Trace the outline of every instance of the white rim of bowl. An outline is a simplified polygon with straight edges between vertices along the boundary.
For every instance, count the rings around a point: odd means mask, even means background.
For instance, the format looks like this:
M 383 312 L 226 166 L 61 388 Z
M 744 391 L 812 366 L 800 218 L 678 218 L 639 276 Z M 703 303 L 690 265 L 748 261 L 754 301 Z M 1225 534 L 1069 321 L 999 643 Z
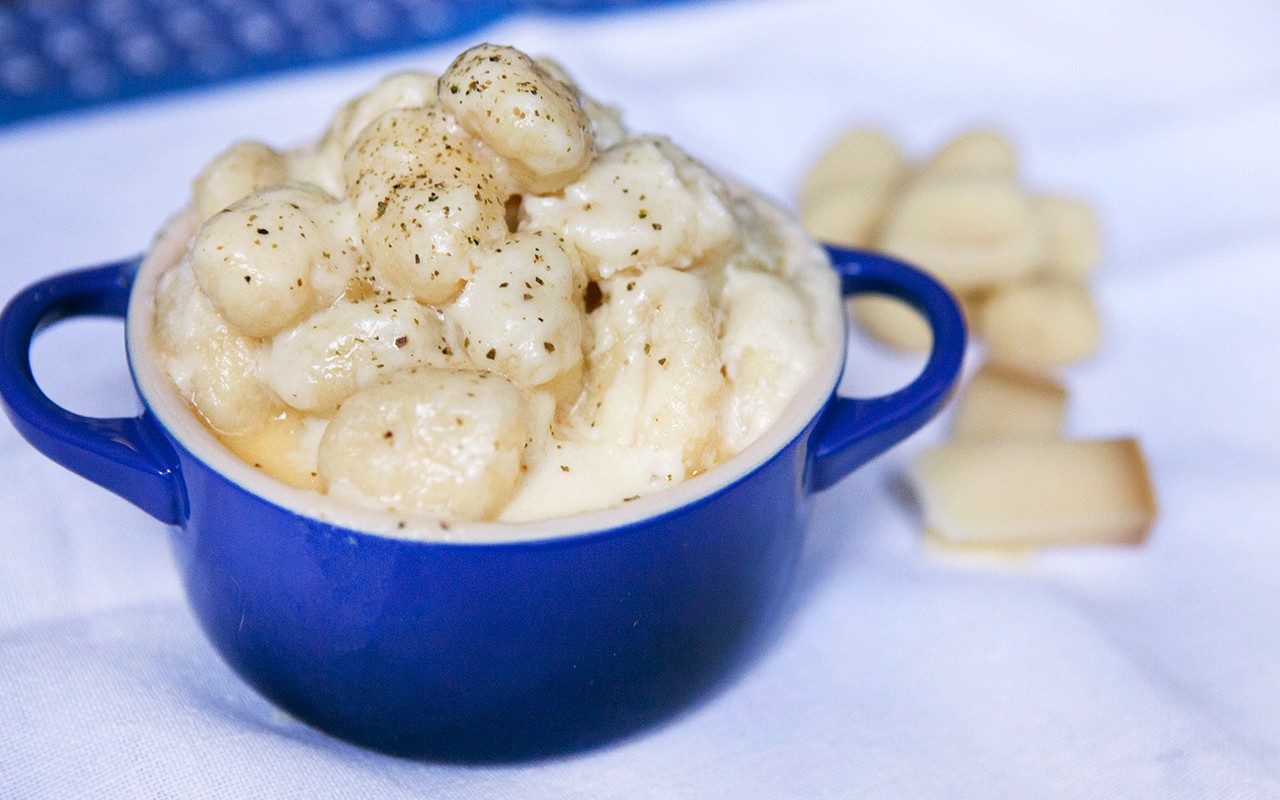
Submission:
M 847 331 L 843 313 L 836 314 L 823 340 L 814 371 L 780 415 L 778 421 L 740 452 L 713 468 L 676 485 L 612 507 L 523 522 L 441 520 L 358 507 L 324 494 L 291 486 L 265 475 L 232 453 L 194 414 L 161 366 L 152 346 L 155 290 L 161 275 L 183 257 L 193 230 L 185 212 L 174 217 L 159 234 L 136 274 L 128 305 L 126 327 L 128 358 L 142 399 L 168 433 L 196 459 L 246 491 L 298 515 L 357 532 L 402 540 L 467 545 L 487 545 L 554 541 L 608 531 L 663 516 L 708 497 L 742 480 L 791 444 L 823 410 L 838 385 L 845 363 Z

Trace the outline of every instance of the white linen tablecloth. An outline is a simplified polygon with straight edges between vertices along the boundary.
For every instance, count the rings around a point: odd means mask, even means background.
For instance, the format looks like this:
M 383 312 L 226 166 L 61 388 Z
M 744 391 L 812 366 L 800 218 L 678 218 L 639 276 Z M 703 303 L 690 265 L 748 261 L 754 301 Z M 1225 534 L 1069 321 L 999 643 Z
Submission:
M 1088 197 L 1106 223 L 1107 259 L 1094 282 L 1107 328 L 1102 355 L 1067 374 L 1074 436 L 1138 435 L 1153 467 L 1162 515 L 1145 547 L 1047 551 L 1020 565 L 941 561 L 921 550 L 918 517 L 897 478 L 910 455 L 945 435 L 945 418 L 822 496 L 783 635 L 740 680 L 666 725 L 597 751 L 535 763 L 468 767 L 391 759 L 332 740 L 282 716 L 234 677 L 202 637 L 184 603 L 160 523 L 34 453 L 5 422 L 0 431 L 0 798 L 407 798 L 872 797 L 895 798 L 1280 798 L 1280 61 L 1280 8 L 1268 0 L 1026 3 L 1002 0 L 876 4 L 801 0 L 791 2 L 722 2 L 582 20 L 520 18 L 459 42 L 406 55 L 0 129 L 0 296 L 49 273 L 137 253 L 188 192 L 190 177 L 230 140 L 250 136 L 287 146 L 317 134 L 336 105 L 394 68 L 443 68 L 457 51 L 481 38 L 557 56 L 593 95 L 622 105 L 633 129 L 666 132 L 696 155 L 787 202 L 822 144 L 851 123 L 883 124 L 918 158 L 969 124 L 995 125 L 1016 137 L 1030 186 Z M 84 413 L 121 414 L 134 410 L 118 323 L 83 322 L 52 330 L 34 348 L 39 375 L 53 397 Z M 883 390 L 909 377 L 916 363 L 855 346 L 847 380 L 852 389 Z

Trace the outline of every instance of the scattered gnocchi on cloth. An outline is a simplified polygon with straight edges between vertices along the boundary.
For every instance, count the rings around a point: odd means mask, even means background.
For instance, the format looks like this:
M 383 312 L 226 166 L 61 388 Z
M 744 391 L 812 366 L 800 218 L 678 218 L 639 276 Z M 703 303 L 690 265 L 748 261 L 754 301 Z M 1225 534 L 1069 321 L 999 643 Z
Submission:
M 1087 284 L 1101 257 L 1101 240 L 1093 209 L 1073 197 L 1033 194 L 1020 184 L 1015 148 L 1003 134 L 981 128 L 958 135 L 921 164 L 911 165 L 891 137 L 871 128 L 856 128 L 839 137 L 815 163 L 799 194 L 802 219 L 810 234 L 835 245 L 879 250 L 924 269 L 953 291 L 988 359 L 961 392 L 950 443 L 923 453 L 908 471 L 924 510 L 927 541 L 940 548 L 973 547 L 1022 552 L 1043 545 L 1137 543 L 1143 541 L 1156 517 L 1155 493 L 1138 443 L 1132 438 L 1089 441 L 1068 441 L 1062 431 L 1068 393 L 1054 371 L 1090 358 L 1102 344 L 1101 322 Z M 871 337 L 895 349 L 920 353 L 931 345 L 931 331 L 916 310 L 888 297 L 862 296 L 851 301 L 854 319 Z
M 616 111 L 587 97 L 559 66 L 506 47 L 482 44 L 463 53 L 442 74 L 408 73 L 390 77 L 342 108 L 315 144 L 284 152 L 259 142 L 239 142 L 214 159 L 197 178 L 185 223 L 191 244 L 158 283 L 154 339 L 169 376 L 195 412 L 229 449 L 274 479 L 398 514 L 447 519 L 522 521 L 608 507 L 664 488 L 720 464 L 772 426 L 814 367 L 823 342 L 840 326 L 838 286 L 824 251 L 773 206 L 706 169 L 665 138 L 629 134 Z

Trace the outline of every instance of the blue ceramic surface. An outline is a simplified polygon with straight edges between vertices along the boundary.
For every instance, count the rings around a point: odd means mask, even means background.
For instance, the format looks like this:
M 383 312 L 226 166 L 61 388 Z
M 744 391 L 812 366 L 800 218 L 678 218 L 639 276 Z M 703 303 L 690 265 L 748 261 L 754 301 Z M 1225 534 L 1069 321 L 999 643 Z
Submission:
M 191 605 L 206 634 L 227 662 L 254 688 L 285 711 L 319 729 L 362 745 L 404 756 L 471 760 L 523 758 L 592 746 L 634 731 L 689 705 L 746 661 L 778 612 L 802 547 L 811 496 L 918 429 L 944 402 L 959 370 L 965 345 L 964 325 L 955 303 L 937 283 L 902 263 L 874 254 L 831 249 L 846 294 L 878 291 L 901 298 L 923 311 L 934 331 L 934 346 L 921 376 L 899 392 L 867 400 L 833 397 L 797 437 L 757 468 L 725 487 L 648 519 L 598 531 L 533 541 L 479 544 L 404 540 L 361 532 L 310 518 L 267 501 L 205 464 L 146 411 L 139 418 L 100 420 L 74 415 L 46 399 L 33 380 L 28 355 L 34 333 L 60 319 L 82 315 L 124 316 L 137 261 L 56 276 L 24 290 L 0 315 L 0 398 L 20 434 L 55 461 L 123 496 L 173 528 L 173 547 Z

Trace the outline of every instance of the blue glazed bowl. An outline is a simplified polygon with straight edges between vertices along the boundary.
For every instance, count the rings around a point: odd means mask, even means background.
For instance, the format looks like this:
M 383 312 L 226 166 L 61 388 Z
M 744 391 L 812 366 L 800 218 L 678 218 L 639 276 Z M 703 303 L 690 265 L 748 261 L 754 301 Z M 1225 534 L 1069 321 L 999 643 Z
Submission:
M 898 392 L 868 400 L 835 395 L 844 360 L 844 336 L 834 334 L 824 366 L 774 429 L 729 462 L 673 488 L 615 509 L 535 523 L 473 526 L 482 543 L 450 540 L 455 531 L 396 529 L 387 519 L 338 507 L 328 499 L 271 482 L 223 449 L 177 397 L 150 352 L 151 293 L 159 271 L 137 260 L 58 275 L 31 286 L 11 301 L 0 317 L 0 396 L 17 431 L 48 457 L 127 499 L 171 527 L 173 549 L 194 614 L 220 655 L 257 691 L 294 717 L 337 737 L 401 756 L 466 760 L 516 759 L 589 747 L 640 729 L 692 703 L 743 664 L 776 618 L 801 549 L 811 497 L 922 426 L 943 404 L 961 365 L 966 333 L 956 304 L 937 283 L 907 265 L 876 254 L 830 249 L 845 294 L 883 292 L 921 309 L 933 329 L 934 345 L 920 377 Z M 33 379 L 28 356 L 34 334 L 60 319 L 86 315 L 126 317 L 130 368 L 146 410 L 137 418 L 93 419 L 73 414 L 47 399 Z

